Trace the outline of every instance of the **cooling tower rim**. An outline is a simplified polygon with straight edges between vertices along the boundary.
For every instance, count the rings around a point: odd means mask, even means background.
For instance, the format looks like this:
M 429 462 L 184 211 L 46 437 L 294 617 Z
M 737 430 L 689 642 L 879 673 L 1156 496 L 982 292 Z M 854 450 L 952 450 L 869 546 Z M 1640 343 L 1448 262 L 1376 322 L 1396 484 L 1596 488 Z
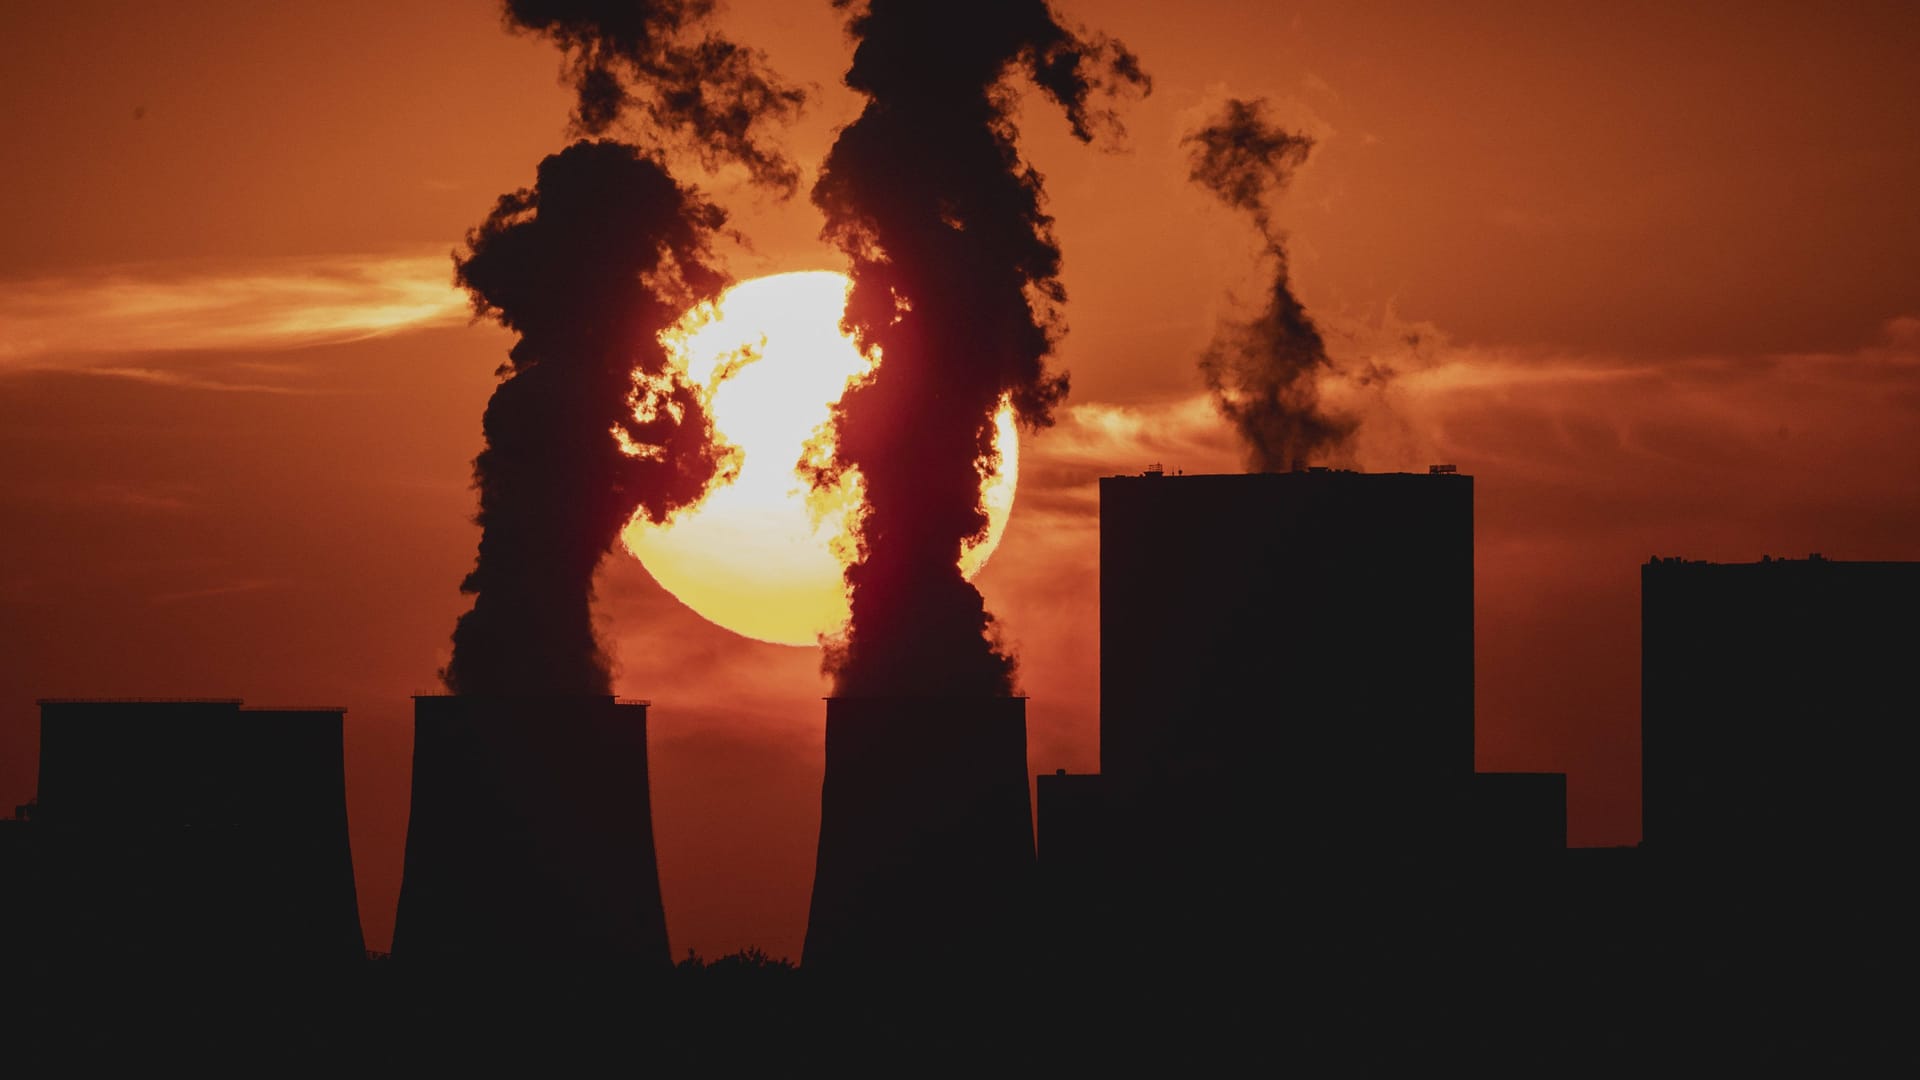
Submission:
M 230 697 L 156 697 L 122 696 L 118 697 L 46 697 L 36 699 L 36 705 L 89 705 L 112 704 L 186 704 L 243 706 L 243 699 Z
M 649 706 L 654 703 L 648 699 L 602 694 L 558 693 L 540 694 L 465 694 L 432 693 L 410 695 L 413 701 L 470 700 L 521 702 L 580 701 L 630 705 Z
M 1413 477 L 1445 481 L 1472 480 L 1472 474 L 1456 472 L 1428 472 L 1396 471 L 1374 471 L 1316 466 L 1311 468 L 1260 471 L 1171 474 L 1160 472 L 1106 474 L 1098 478 L 1103 481 L 1133 481 L 1147 483 L 1198 481 L 1244 480 L 1251 477 L 1300 479 L 1333 477 L 1352 478 L 1396 478 Z
M 348 711 L 348 706 L 331 704 L 296 704 L 246 705 L 243 698 L 187 697 L 54 697 L 36 699 L 36 705 L 43 707 L 84 706 L 173 706 L 178 705 L 231 707 L 239 713 L 248 714 L 273 713 L 281 714 L 292 713 L 343 715 Z
M 825 695 L 820 700 L 831 702 L 836 701 L 941 701 L 945 702 L 964 701 L 1004 701 L 1013 700 L 1026 701 L 1031 700 L 1029 695 L 975 694 L 954 693 L 950 694 L 844 695 Z

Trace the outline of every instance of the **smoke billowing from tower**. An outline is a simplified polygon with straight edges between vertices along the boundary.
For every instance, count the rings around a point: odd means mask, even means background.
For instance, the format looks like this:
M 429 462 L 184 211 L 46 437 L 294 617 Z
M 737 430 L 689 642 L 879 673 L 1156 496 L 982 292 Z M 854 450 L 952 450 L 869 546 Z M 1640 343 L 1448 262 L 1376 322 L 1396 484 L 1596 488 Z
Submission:
M 1273 224 L 1271 200 L 1284 190 L 1315 144 L 1310 137 L 1285 131 L 1267 119 L 1264 101 L 1229 99 L 1219 115 L 1182 139 L 1191 149 L 1191 177 L 1231 207 L 1249 214 L 1264 238 L 1273 276 L 1264 308 L 1254 319 L 1224 327 L 1202 358 L 1201 367 L 1220 411 L 1235 425 L 1246 444 L 1250 471 L 1277 471 L 1341 448 L 1355 431 L 1357 420 L 1328 413 L 1321 405 L 1318 378 L 1333 369 L 1320 331 L 1292 290 L 1284 234 Z
M 841 132 L 812 194 L 827 218 L 824 235 L 848 254 L 853 282 L 845 323 L 862 346 L 882 351 L 875 373 L 846 393 L 833 414 L 834 457 L 818 470 L 825 482 L 856 468 L 865 482 L 857 561 L 848 571 L 852 616 L 846 639 L 826 659 L 840 695 L 1008 694 L 1014 661 L 996 646 L 991 615 L 957 567 L 962 544 L 982 534 L 988 521 L 979 497 L 982 476 L 995 465 L 994 416 L 1006 400 L 1029 428 L 1044 427 L 1068 389 L 1067 378 L 1045 365 L 1061 330 L 1060 254 L 1042 206 L 1042 177 L 1018 155 L 1009 78 L 1021 73 L 1065 111 L 1074 134 L 1085 142 L 1117 120 L 1089 103 L 1095 95 L 1148 86 L 1135 58 L 1117 42 L 1064 29 L 1045 0 L 980 0 L 965 4 L 902 0 L 834 1 L 848 10 L 856 50 L 846 83 L 869 98 L 861 116 Z
M 584 139 L 541 162 L 535 185 L 503 196 L 456 257 L 457 282 L 469 291 L 476 315 L 493 318 L 518 336 L 484 418 L 486 446 L 474 462 L 482 534 L 476 566 L 461 587 L 476 598 L 455 629 L 452 661 L 441 675 L 449 689 L 462 694 L 607 694 L 611 677 L 591 624 L 592 575 L 635 510 L 658 522 L 698 498 L 731 467 L 727 447 L 718 445 L 698 390 L 671 366 L 657 336 L 690 305 L 717 296 L 726 279 L 712 264 L 712 244 L 727 220 L 723 211 L 668 170 L 666 147 L 690 148 L 706 163 L 739 162 L 756 181 L 791 191 L 796 172 L 761 136 L 762 124 L 787 118 L 800 107 L 801 95 L 764 73 L 761 55 L 695 28 L 713 6 L 700 0 L 618 3 L 515 0 L 507 5 L 508 26 L 546 34 L 562 47 L 578 98 L 575 129 L 596 136 L 628 116 L 655 146 Z
M 543 34 L 561 46 L 566 56 L 565 75 L 578 95 L 573 125 L 584 135 L 602 135 L 626 113 L 638 114 L 657 135 L 684 143 L 711 168 L 733 162 L 745 166 L 756 181 L 790 192 L 797 187 L 799 173 L 789 160 L 763 141 L 757 126 L 793 117 L 804 103 L 804 93 L 779 81 L 764 65 L 764 55 L 709 32 L 692 32 L 714 12 L 715 0 L 507 0 L 508 27 Z

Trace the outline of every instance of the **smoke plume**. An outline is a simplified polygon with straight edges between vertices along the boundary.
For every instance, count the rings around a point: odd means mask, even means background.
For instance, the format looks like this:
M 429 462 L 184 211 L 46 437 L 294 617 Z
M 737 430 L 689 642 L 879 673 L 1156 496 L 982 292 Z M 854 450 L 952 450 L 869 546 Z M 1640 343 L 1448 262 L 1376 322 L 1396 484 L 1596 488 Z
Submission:
M 1042 206 L 1042 177 L 1018 155 L 1011 77 L 1021 74 L 1064 111 L 1073 134 L 1083 142 L 1118 124 L 1111 110 L 1092 107 L 1094 97 L 1148 86 L 1133 55 L 1117 42 L 1064 29 L 1045 0 L 978 0 L 966 4 L 908 0 L 834 1 L 852 12 L 849 28 L 857 46 L 846 84 L 869 98 L 860 116 L 839 134 L 812 194 L 827 220 L 823 235 L 849 256 L 853 283 L 845 322 L 862 346 L 881 350 L 875 373 L 846 393 L 832 417 L 835 456 L 817 470 L 816 483 L 836 483 L 847 469 L 857 469 L 865 485 L 856 561 L 848 570 L 852 615 L 847 637 L 828 650 L 826 665 L 841 696 L 1011 693 L 1014 661 L 997 643 L 992 617 L 957 567 L 962 546 L 987 528 L 979 493 L 983 475 L 995 468 L 994 417 L 1006 399 L 1029 429 L 1045 427 L 1068 390 L 1067 377 L 1046 367 L 1061 329 L 1060 253 Z
M 1218 116 L 1183 139 L 1191 154 L 1191 177 L 1231 207 L 1249 214 L 1262 235 L 1273 273 L 1265 308 L 1250 321 L 1225 326 L 1202 358 L 1201 367 L 1219 409 L 1237 428 L 1246 446 L 1251 471 L 1279 471 L 1343 448 L 1358 426 L 1355 419 L 1328 413 L 1321 407 L 1318 378 L 1333 370 L 1321 332 L 1291 289 L 1285 236 L 1273 223 L 1272 204 L 1313 149 L 1313 139 L 1285 131 L 1267 120 L 1264 101 L 1230 99 Z
M 694 32 L 715 11 L 715 0 L 507 0 L 508 28 L 542 33 L 561 47 L 566 58 L 563 72 L 578 96 L 573 123 L 581 134 L 601 135 L 629 111 L 639 114 L 655 134 L 675 140 L 697 153 L 708 169 L 731 162 L 744 165 L 756 182 L 791 192 L 797 187 L 799 172 L 782 154 L 766 145 L 756 130 L 760 123 L 791 118 L 804 103 L 804 92 L 779 81 L 766 68 L 764 55 L 709 32 Z
M 734 466 L 728 447 L 718 444 L 701 395 L 671 363 L 657 336 L 693 304 L 717 296 L 727 280 L 714 265 L 712 244 L 727 222 L 724 211 L 670 173 L 663 146 L 691 140 L 707 162 L 738 161 L 760 182 L 791 187 L 794 170 L 760 138 L 759 124 L 791 116 L 801 98 L 763 73 L 759 56 L 709 34 L 693 39 L 694 25 L 712 6 L 702 2 L 513 3 L 507 9 L 509 25 L 547 33 L 564 49 L 580 99 L 574 126 L 587 134 L 603 132 L 630 110 L 652 148 L 586 138 L 540 162 L 535 185 L 503 196 L 455 257 L 457 283 L 468 290 L 476 316 L 491 317 L 518 336 L 484 416 L 485 447 L 473 463 L 482 532 L 476 566 L 461 586 L 475 601 L 454 630 L 452 660 L 441 676 L 450 691 L 465 694 L 606 694 L 611 676 L 592 626 L 593 573 L 636 510 L 659 522 L 698 499 Z

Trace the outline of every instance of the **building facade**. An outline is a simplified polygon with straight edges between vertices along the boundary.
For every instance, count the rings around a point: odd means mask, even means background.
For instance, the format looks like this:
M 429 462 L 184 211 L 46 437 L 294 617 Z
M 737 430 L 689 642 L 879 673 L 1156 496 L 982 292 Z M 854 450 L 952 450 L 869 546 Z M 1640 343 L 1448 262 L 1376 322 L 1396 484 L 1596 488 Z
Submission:
M 1303 851 L 1443 842 L 1457 826 L 1473 770 L 1474 570 L 1472 478 L 1455 473 L 1377 474 L 1315 469 L 1284 473 L 1171 477 L 1158 472 L 1103 478 L 1100 487 L 1101 770 L 1118 792 L 1156 792 L 1179 808 L 1202 809 L 1243 842 Z

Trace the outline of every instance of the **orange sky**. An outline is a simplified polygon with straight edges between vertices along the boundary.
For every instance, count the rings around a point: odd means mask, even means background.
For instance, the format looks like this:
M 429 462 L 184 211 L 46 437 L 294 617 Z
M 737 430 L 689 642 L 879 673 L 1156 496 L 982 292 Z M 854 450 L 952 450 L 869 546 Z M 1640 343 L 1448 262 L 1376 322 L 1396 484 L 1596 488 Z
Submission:
M 1831 557 L 1920 560 L 1920 73 L 1920 18 L 1909 5 L 1618 5 L 1577 12 L 1540 4 L 1369 5 L 1085 0 L 1060 7 L 1128 41 L 1156 80 L 1117 151 L 1080 148 L 1046 109 L 1032 109 L 1025 147 L 1046 178 L 1065 260 L 1073 396 L 1058 428 L 1028 444 L 1013 522 L 979 583 L 1020 652 L 1035 772 L 1097 762 L 1094 478 L 1157 460 L 1192 471 L 1234 469 L 1238 452 L 1204 403 L 1194 362 L 1218 319 L 1259 286 L 1254 237 L 1187 182 L 1178 136 L 1225 96 L 1264 96 L 1320 145 L 1279 209 L 1295 250 L 1295 283 L 1340 359 L 1379 359 L 1403 373 L 1385 393 L 1331 385 L 1328 397 L 1366 415 L 1355 463 L 1376 470 L 1450 461 L 1478 477 L 1479 765 L 1568 770 L 1575 842 L 1630 843 L 1638 837 L 1638 565 L 1654 553 L 1725 559 L 1820 551 Z M 476 541 L 467 474 L 505 333 L 466 321 L 445 253 L 563 137 L 568 102 L 549 46 L 504 34 L 489 2 L 8 6 L 0 10 L 0 206 L 0 633 L 0 799 L 32 795 L 38 696 L 213 694 L 348 705 L 350 810 L 370 945 L 390 934 L 405 820 L 411 693 L 433 690 Z M 751 643 L 704 623 L 622 557 L 605 572 L 600 599 L 623 693 L 652 699 L 653 801 L 674 948 L 798 954 L 815 842 L 824 685 L 815 651 Z M 858 102 L 836 84 L 848 53 L 827 3 L 731 0 L 731 28 L 820 95 L 788 146 L 811 169 Z M 805 199 L 781 205 L 724 175 L 709 181 L 755 245 L 729 255 L 736 275 L 839 265 Z

